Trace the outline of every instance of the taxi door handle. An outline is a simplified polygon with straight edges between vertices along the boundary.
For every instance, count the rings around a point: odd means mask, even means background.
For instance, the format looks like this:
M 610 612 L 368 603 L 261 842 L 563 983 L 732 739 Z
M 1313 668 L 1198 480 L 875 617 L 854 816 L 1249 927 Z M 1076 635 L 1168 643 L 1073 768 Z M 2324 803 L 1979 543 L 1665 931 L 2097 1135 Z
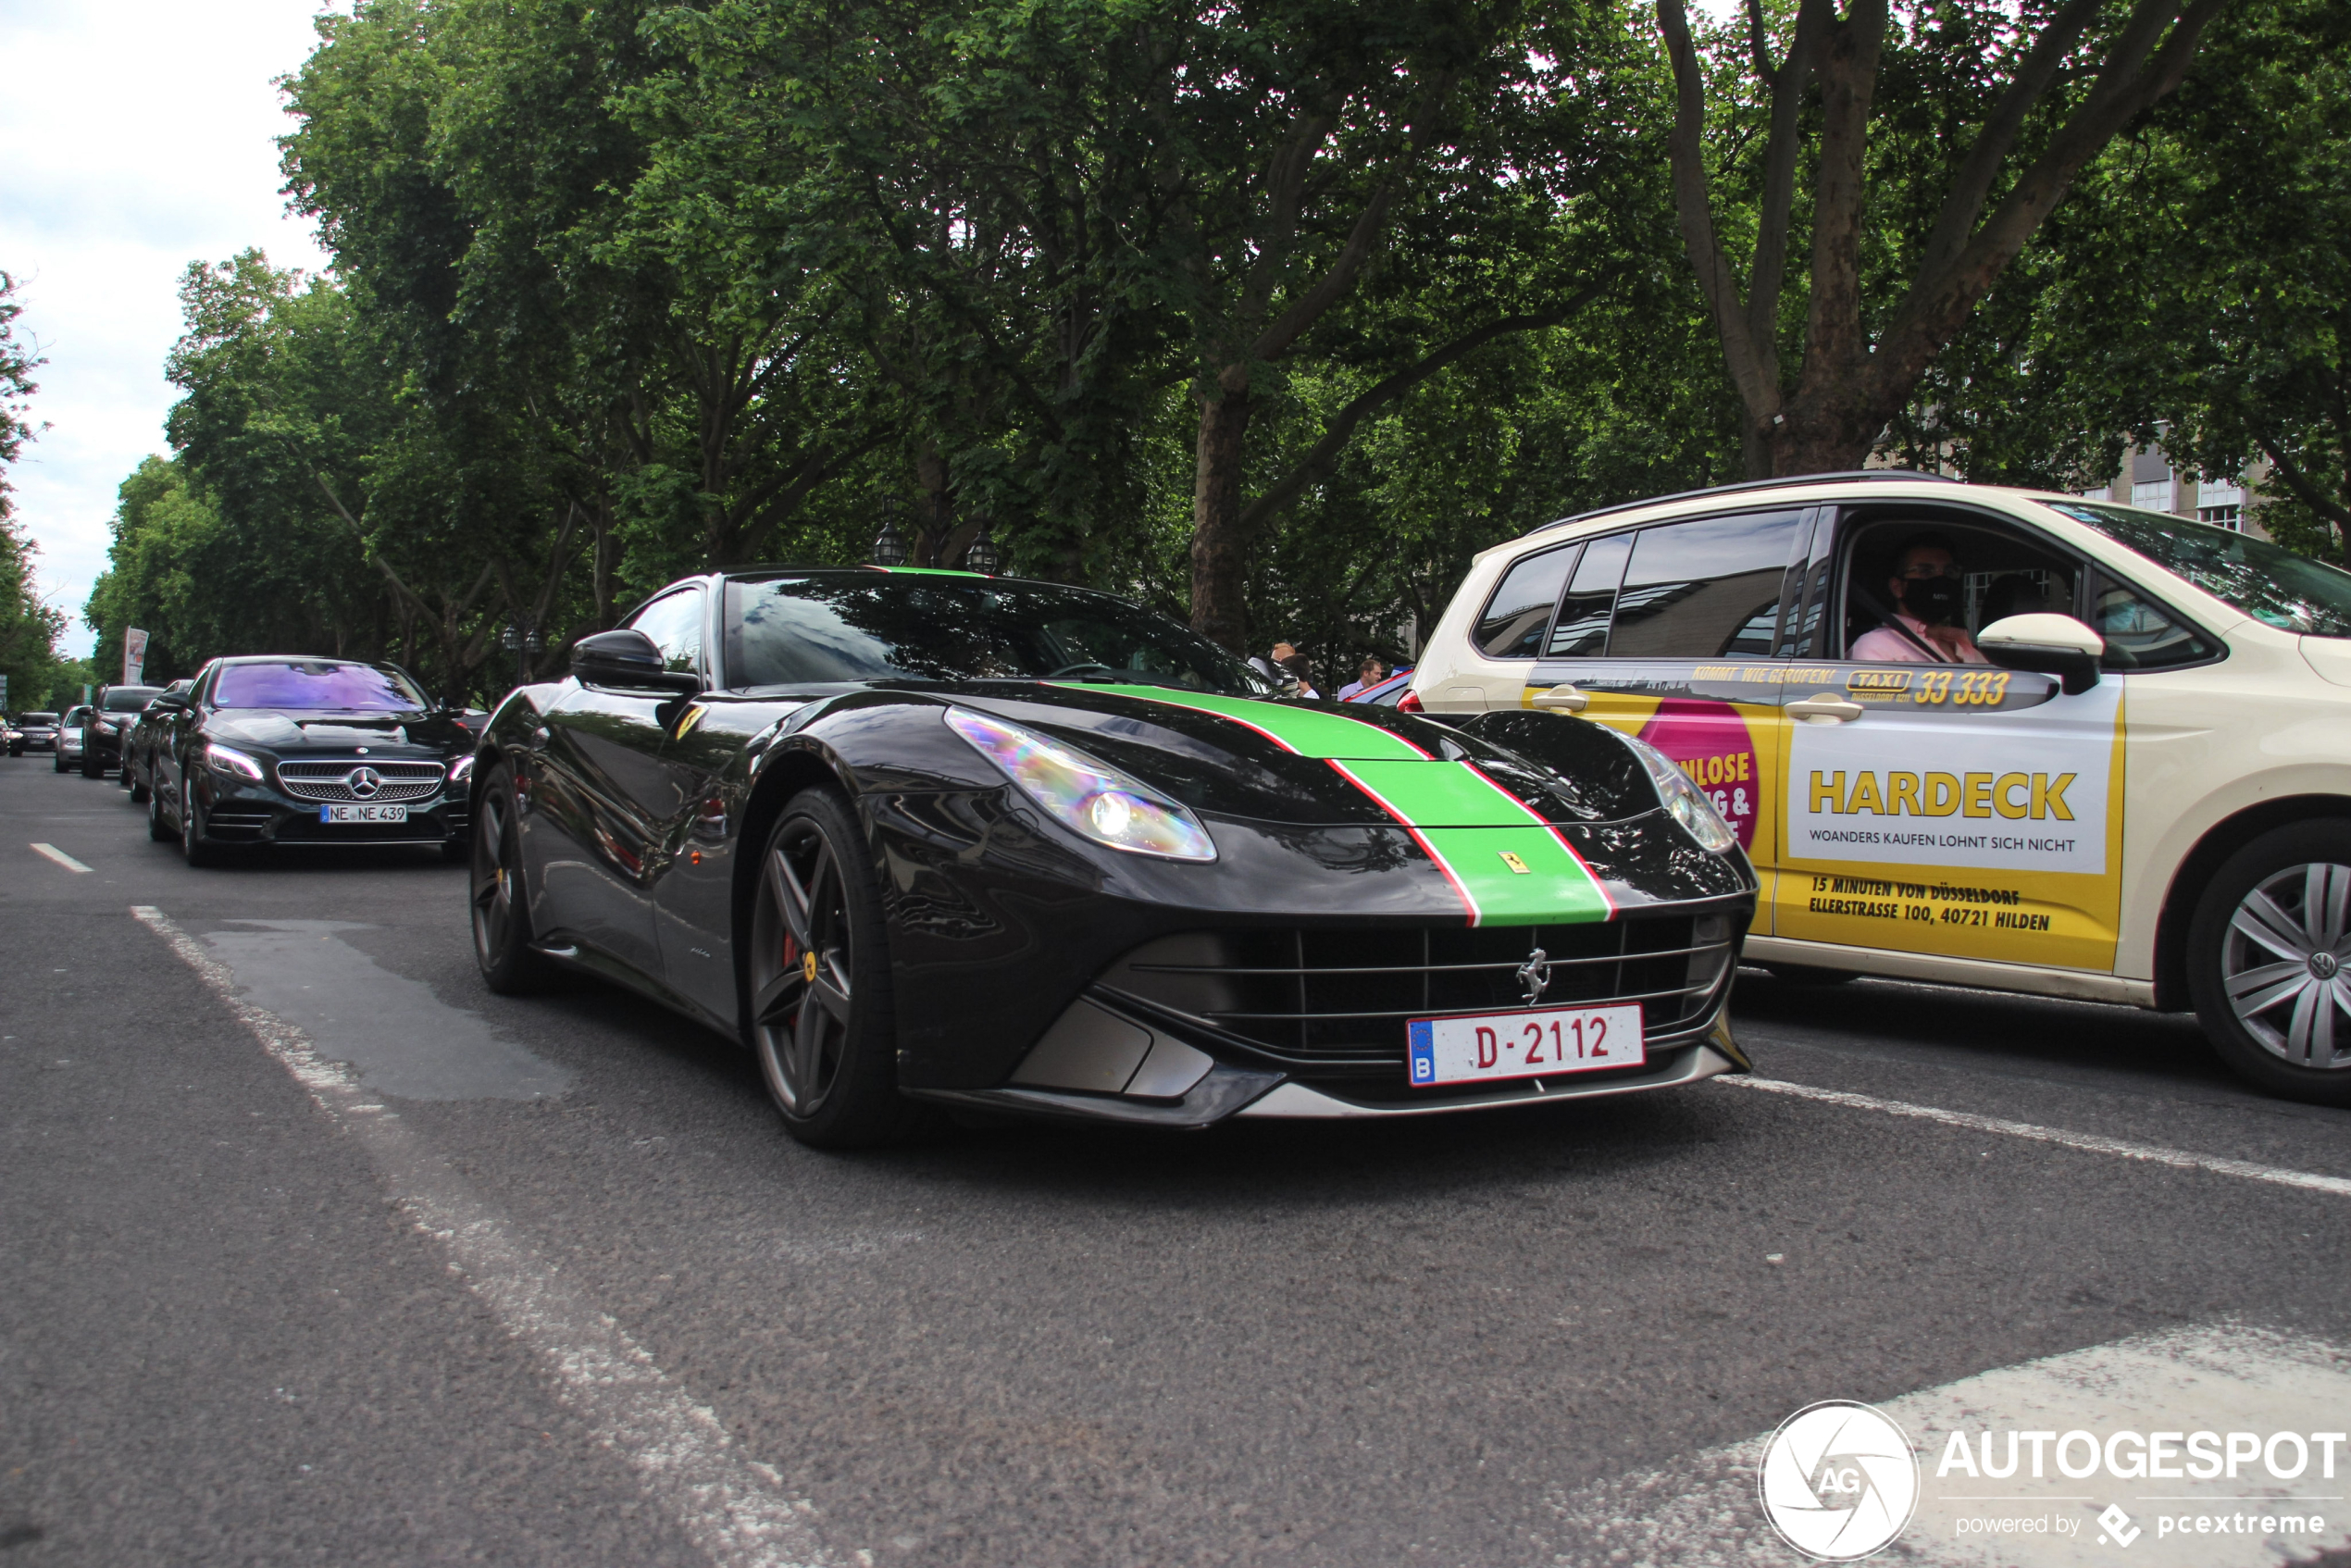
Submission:
M 1829 693 L 1822 693 L 1786 703 L 1784 712 L 1804 722 L 1822 724 L 1844 723 L 1860 717 L 1865 711 L 1863 705 Z
M 1573 714 L 1580 713 L 1587 706 L 1588 697 L 1571 684 L 1561 684 L 1536 693 L 1531 698 L 1531 705 L 1538 709 Z

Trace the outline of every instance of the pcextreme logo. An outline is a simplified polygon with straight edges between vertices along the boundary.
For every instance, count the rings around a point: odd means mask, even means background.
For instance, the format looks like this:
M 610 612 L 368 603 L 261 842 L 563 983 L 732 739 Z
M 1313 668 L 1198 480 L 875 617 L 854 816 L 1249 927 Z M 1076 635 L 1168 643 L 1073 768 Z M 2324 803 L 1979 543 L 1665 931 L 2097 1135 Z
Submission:
M 1829 1400 L 1808 1406 L 1785 1421 L 1768 1442 L 1759 1472 L 1759 1492 L 1765 1515 L 1780 1537 L 1797 1551 L 1819 1562 L 1851 1562 L 1872 1555 L 1897 1538 L 1909 1521 L 1918 1500 L 1922 1478 L 1915 1452 L 1902 1428 L 1877 1409 L 1853 1400 Z

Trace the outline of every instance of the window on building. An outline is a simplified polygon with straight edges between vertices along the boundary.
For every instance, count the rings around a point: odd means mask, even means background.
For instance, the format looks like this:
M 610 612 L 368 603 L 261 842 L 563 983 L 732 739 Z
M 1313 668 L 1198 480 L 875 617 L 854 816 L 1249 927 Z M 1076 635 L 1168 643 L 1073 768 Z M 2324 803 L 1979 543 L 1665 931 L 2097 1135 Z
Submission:
M 2131 504 L 2136 507 L 2170 513 L 2173 508 L 2173 480 L 2168 478 L 2158 480 L 2133 482 Z
M 2107 501 L 2111 500 L 2112 485 L 2100 486 L 2080 492 L 2084 499 L 2096 501 Z
M 2237 504 L 2198 506 L 2198 521 L 2237 531 L 2243 531 L 2242 506 Z

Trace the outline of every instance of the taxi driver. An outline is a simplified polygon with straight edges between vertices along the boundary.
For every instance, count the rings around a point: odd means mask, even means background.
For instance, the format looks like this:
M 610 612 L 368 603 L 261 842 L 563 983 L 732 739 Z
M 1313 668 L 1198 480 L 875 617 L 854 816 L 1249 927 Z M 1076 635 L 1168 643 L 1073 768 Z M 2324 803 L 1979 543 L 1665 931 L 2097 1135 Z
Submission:
M 1897 615 L 1855 641 L 1847 657 L 1859 662 L 1916 662 L 1987 665 L 1959 619 L 1963 586 L 1952 547 L 1941 534 L 1919 533 L 1907 541 L 1887 585 L 1897 605 Z

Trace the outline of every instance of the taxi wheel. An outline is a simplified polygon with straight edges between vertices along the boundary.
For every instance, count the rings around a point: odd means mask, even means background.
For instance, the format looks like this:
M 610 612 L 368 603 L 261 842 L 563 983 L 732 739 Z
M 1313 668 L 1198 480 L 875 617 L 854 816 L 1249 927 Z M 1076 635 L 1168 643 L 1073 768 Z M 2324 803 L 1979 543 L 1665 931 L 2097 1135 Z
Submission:
M 923 1121 L 920 1108 L 897 1090 L 894 1016 L 879 883 L 851 811 L 836 795 L 813 788 L 791 799 L 765 845 L 753 915 L 744 1024 L 764 1079 L 791 1137 L 815 1147 L 852 1148 L 894 1142 L 914 1131 Z
M 2229 859 L 2208 884 L 2190 927 L 2187 954 L 2191 994 L 2203 1027 L 2224 1061 L 2241 1075 L 2281 1096 L 2315 1103 L 2351 1107 L 2351 822 L 2326 820 L 2294 825 L 2261 836 Z

